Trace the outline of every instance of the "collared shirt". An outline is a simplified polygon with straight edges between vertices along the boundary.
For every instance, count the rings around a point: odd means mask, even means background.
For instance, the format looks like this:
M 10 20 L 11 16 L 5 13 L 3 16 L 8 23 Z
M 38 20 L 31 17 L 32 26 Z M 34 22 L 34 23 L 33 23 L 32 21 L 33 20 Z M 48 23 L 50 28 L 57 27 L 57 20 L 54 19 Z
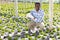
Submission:
M 43 20 L 44 15 L 44 11 L 43 10 L 39 10 L 38 12 L 35 10 L 33 10 L 30 12 L 31 14 L 35 19 L 36 20 L 32 20 L 37 23 L 39 22 L 42 22 Z

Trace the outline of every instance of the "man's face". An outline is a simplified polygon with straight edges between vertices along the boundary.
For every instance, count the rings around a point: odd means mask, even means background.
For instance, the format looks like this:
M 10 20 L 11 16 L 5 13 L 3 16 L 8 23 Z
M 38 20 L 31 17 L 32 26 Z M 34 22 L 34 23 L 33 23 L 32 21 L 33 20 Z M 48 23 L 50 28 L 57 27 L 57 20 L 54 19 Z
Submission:
M 35 4 L 35 8 L 37 12 L 40 8 L 40 4 Z

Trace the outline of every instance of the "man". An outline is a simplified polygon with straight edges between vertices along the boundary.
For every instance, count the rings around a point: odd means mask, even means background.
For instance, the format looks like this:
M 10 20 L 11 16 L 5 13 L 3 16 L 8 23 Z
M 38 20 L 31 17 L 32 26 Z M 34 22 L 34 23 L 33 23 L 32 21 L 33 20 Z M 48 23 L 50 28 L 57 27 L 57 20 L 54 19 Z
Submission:
M 32 15 L 33 16 L 32 19 L 31 16 L 30 16 L 31 22 L 28 23 L 28 27 L 29 27 L 30 31 L 29 33 L 31 33 L 31 32 L 33 33 L 39 30 L 38 29 L 40 30 L 43 30 L 44 28 L 43 18 L 44 18 L 44 11 L 40 9 L 40 3 L 38 2 L 35 3 L 35 9 L 30 12 L 30 15 Z M 38 28 L 38 29 L 37 29 Z

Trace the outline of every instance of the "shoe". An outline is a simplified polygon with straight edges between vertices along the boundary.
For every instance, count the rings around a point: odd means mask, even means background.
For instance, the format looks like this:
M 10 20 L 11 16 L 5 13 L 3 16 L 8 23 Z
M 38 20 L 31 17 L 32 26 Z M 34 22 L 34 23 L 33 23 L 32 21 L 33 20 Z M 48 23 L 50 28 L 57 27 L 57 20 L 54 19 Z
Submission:
M 22 32 L 21 34 L 21 38 L 25 38 L 25 32 Z
M 39 31 L 36 31 L 35 37 L 37 37 L 39 35 Z
M 29 28 L 28 31 L 28 32 L 31 37 L 33 34 Z

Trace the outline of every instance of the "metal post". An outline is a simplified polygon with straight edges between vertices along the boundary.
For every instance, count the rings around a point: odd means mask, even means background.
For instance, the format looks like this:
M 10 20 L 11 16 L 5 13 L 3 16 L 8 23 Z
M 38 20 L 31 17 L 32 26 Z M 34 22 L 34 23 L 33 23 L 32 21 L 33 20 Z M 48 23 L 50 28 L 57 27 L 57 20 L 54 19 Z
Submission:
M 0 13 L 1 11 L 1 3 L 0 4 Z M 1 2 L 1 0 L 0 1 Z
M 49 0 L 49 25 L 52 29 L 53 21 L 53 0 Z
M 42 5 L 42 0 L 40 0 L 40 9 Z
M 59 2 L 60 5 L 60 0 L 58 0 Z
M 1 0 L 0 0 L 0 4 L 1 4 Z
M 30 2 L 31 4 L 31 8 L 32 6 L 32 0 Z
M 16 17 L 18 17 L 18 0 L 15 0 L 15 9 Z
M 26 1 L 27 0 L 23 0 L 23 4 L 24 8 L 23 6 L 24 10 L 23 8 L 23 13 L 25 13 Z
M 25 4 L 24 2 L 25 5 L 24 10 L 24 14 L 26 11 L 26 7 L 27 9 L 26 4 L 27 0 L 25 0 Z

